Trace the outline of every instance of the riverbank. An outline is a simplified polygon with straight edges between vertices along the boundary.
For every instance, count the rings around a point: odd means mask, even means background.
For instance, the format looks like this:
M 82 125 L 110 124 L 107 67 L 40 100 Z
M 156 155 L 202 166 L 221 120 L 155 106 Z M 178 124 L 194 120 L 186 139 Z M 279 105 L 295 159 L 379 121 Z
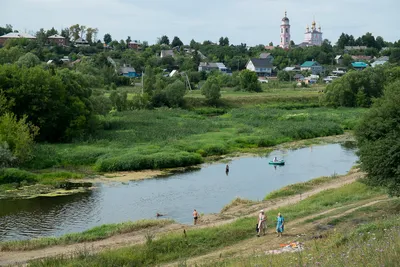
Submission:
M 264 156 L 275 150 L 290 150 L 317 145 L 321 145 L 335 143 L 351 143 L 355 140 L 348 130 L 345 134 L 333 136 L 329 136 L 289 142 L 266 148 L 249 148 L 223 155 L 206 157 L 203 164 L 194 166 L 156 170 L 149 170 L 118 172 L 104 173 L 100 174 L 92 171 L 87 171 L 83 173 L 70 172 L 58 169 L 44 170 L 36 172 L 32 172 L 16 169 L 3 169 L 0 178 L 4 184 L 0 184 L 0 199 L 27 199 L 39 197 L 53 197 L 70 195 L 87 192 L 93 189 L 96 183 L 126 183 L 130 181 L 137 181 L 156 178 L 168 177 L 173 174 L 186 172 L 201 169 L 202 167 L 214 164 L 227 163 L 240 158 L 251 157 L 260 155 Z
M 237 231 L 244 231 L 243 234 L 231 241 L 221 241 L 223 245 L 234 244 L 242 240 L 246 240 L 253 236 L 254 229 L 251 226 L 257 213 L 260 208 L 264 208 L 269 216 L 277 212 L 278 208 L 283 211 L 288 221 L 292 221 L 328 209 L 340 209 L 344 204 L 349 205 L 377 198 L 386 198 L 381 191 L 370 189 L 363 185 L 358 183 L 354 184 L 355 181 L 363 176 L 363 173 L 354 170 L 347 175 L 333 179 L 331 182 L 321 185 L 310 191 L 304 194 L 301 201 L 298 195 L 267 201 L 248 203 L 230 208 L 219 214 L 213 214 L 202 216 L 199 226 L 189 226 L 177 224 L 171 224 L 166 227 L 157 227 L 154 229 L 150 228 L 150 233 L 157 233 L 154 242 L 160 239 L 170 240 L 170 238 L 181 239 L 181 234 L 184 228 L 191 236 L 192 231 L 201 231 L 197 234 L 204 237 L 202 231 L 208 232 L 207 236 L 219 236 L 222 229 L 232 229 L 235 236 Z M 19 252 L 0 252 L 0 259 L 7 263 L 15 263 L 19 260 L 35 258 L 40 258 L 44 256 L 55 256 L 66 253 L 67 255 L 73 254 L 78 250 L 91 247 L 91 253 L 97 253 L 109 248 L 113 249 L 135 244 L 139 245 L 145 243 L 146 239 L 147 231 L 138 231 L 111 237 L 101 241 L 87 242 L 81 245 L 77 244 L 73 245 L 51 247 L 39 250 Z M 20 241 L 19 250 L 22 247 L 28 248 L 31 246 L 22 246 L 23 242 L 33 242 L 31 241 Z M 13 246 L 15 250 L 19 246 Z M 208 250 L 201 252 L 205 254 Z M 272 227 L 272 222 L 271 220 L 270 227 Z

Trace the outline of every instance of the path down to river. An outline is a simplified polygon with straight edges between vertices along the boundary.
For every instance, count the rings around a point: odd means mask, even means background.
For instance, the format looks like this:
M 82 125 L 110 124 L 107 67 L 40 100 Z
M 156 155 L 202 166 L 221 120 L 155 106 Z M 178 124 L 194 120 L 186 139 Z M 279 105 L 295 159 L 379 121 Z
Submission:
M 322 191 L 341 187 L 344 185 L 355 182 L 359 178 L 363 177 L 363 173 L 354 170 L 348 174 L 337 179 L 329 183 L 323 184 L 317 188 L 302 194 L 301 198 L 297 195 L 285 198 L 281 200 L 273 201 L 262 201 L 249 206 L 240 206 L 232 208 L 222 214 L 213 214 L 205 215 L 201 218 L 200 225 L 192 226 L 174 223 L 158 229 L 146 229 L 130 233 L 113 236 L 109 238 L 97 241 L 66 245 L 61 245 L 49 247 L 41 249 L 26 251 L 4 251 L 0 252 L 0 266 L 15 265 L 24 264 L 31 260 L 64 255 L 72 255 L 80 252 L 97 253 L 104 250 L 113 249 L 139 244 L 145 243 L 145 235 L 150 231 L 158 237 L 166 233 L 175 232 L 183 232 L 183 228 L 190 232 L 190 229 L 213 227 L 230 223 L 240 218 L 252 216 L 256 216 L 260 209 L 269 210 L 293 204 L 298 202 L 305 198 L 316 194 Z

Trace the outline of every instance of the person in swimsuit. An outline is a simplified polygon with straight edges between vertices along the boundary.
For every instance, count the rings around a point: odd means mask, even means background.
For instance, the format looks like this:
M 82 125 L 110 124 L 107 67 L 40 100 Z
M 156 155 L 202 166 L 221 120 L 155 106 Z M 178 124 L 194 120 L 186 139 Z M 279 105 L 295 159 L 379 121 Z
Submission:
M 198 224 L 197 223 L 198 218 L 199 216 L 197 211 L 196 210 L 195 208 L 193 212 L 194 225 Z
M 226 171 L 225 169 L 227 175 L 229 172 L 229 165 L 227 163 L 226 167 Z
M 258 232 L 257 236 L 260 237 L 261 232 L 264 236 L 265 235 L 266 225 L 266 217 L 264 211 L 265 210 L 261 210 L 258 217 Z

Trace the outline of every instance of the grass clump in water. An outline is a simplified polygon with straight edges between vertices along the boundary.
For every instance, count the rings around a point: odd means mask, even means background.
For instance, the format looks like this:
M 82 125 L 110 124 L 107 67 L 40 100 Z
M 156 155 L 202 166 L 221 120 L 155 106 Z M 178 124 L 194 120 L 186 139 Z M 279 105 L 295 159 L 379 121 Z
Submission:
M 0 251 L 8 251 L 31 250 L 52 246 L 57 245 L 64 245 L 76 243 L 95 241 L 107 238 L 115 235 L 127 233 L 153 227 L 161 227 L 173 223 L 173 220 L 140 220 L 133 222 L 127 222 L 115 224 L 108 224 L 99 226 L 80 233 L 75 233 L 69 234 L 59 237 L 48 237 L 36 239 L 17 241 L 8 241 L 0 243 Z

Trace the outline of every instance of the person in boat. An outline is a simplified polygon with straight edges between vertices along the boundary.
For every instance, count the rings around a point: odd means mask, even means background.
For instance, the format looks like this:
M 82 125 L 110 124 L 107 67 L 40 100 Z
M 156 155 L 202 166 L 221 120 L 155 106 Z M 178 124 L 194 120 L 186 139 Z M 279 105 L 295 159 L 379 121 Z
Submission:
M 282 215 L 280 214 L 282 213 L 278 213 L 277 222 L 276 231 L 278 235 L 276 236 L 281 237 L 282 237 L 282 234 L 284 230 L 284 219 Z
M 225 171 L 228 175 L 229 171 L 229 165 L 227 163 Z
M 274 157 L 273 162 L 278 162 L 278 158 L 276 157 Z
M 264 212 L 264 210 L 261 210 L 258 217 L 258 232 L 257 236 L 260 237 L 260 234 L 265 235 L 266 227 L 266 216 Z
M 193 212 L 194 225 L 196 225 L 198 220 L 199 215 L 197 211 L 196 210 L 195 208 Z

